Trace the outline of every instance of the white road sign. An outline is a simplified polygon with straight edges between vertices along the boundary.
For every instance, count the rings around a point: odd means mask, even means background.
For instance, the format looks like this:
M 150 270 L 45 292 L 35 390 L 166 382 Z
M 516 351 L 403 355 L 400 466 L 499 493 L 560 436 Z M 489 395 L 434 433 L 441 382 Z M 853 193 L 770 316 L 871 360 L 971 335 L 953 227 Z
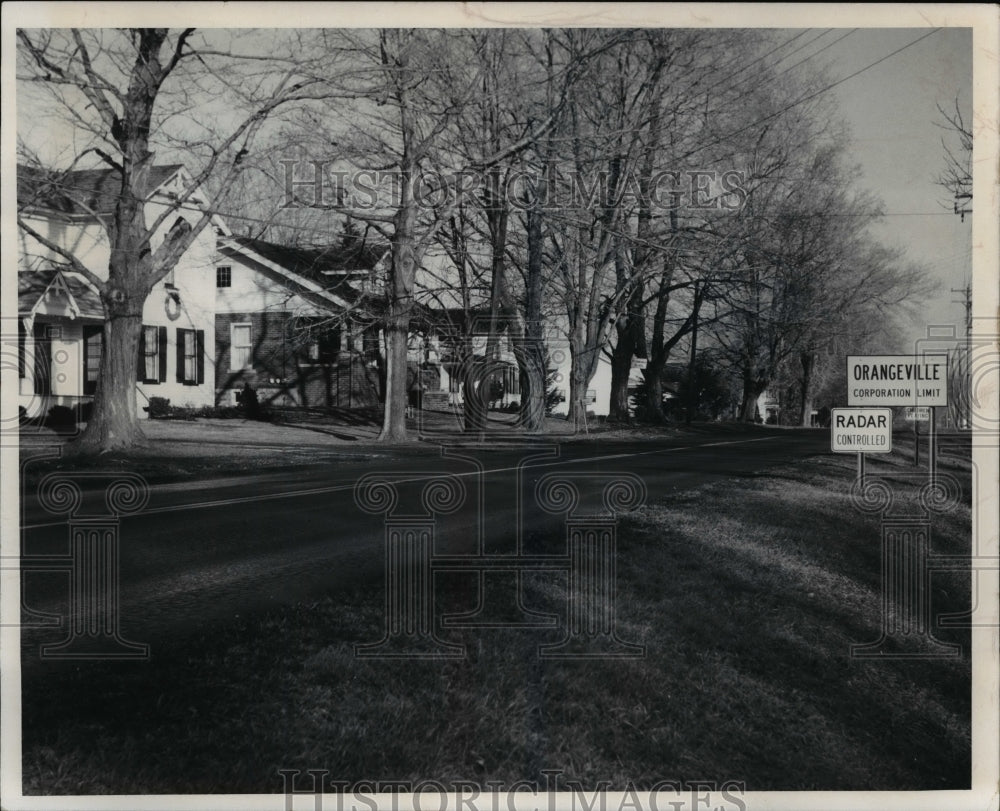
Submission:
M 888 408 L 833 408 L 831 412 L 831 451 L 842 453 L 889 453 L 892 449 L 892 411 Z
M 847 356 L 848 405 L 855 406 L 947 406 L 947 355 L 908 356 Z
M 930 409 L 927 407 L 906 407 L 904 414 L 904 419 L 911 422 L 920 421 L 929 421 L 930 417 Z

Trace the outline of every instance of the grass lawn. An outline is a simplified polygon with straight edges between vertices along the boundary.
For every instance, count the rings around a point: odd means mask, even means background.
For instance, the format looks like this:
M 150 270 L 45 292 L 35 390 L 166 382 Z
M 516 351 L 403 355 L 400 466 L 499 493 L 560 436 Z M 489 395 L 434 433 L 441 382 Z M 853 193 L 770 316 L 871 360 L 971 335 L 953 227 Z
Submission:
M 376 442 L 380 427 L 377 414 L 359 413 L 346 420 L 342 416 L 289 410 L 276 423 L 242 419 L 199 418 L 192 420 L 143 419 L 144 445 L 131 450 L 86 457 L 72 455 L 69 441 L 73 435 L 61 435 L 46 427 L 31 426 L 21 431 L 21 458 L 43 453 L 52 458 L 33 461 L 25 475 L 30 483 L 53 470 L 125 470 L 143 475 L 151 482 L 174 481 L 221 476 L 262 469 L 291 469 L 360 456 L 374 458 L 393 447 Z M 586 434 L 572 435 L 564 417 L 546 417 L 546 433 L 540 436 L 548 441 L 588 441 L 660 438 L 689 433 L 745 433 L 760 430 L 758 426 L 716 423 L 697 425 L 689 429 L 679 426 L 624 426 L 595 421 Z M 427 446 L 450 441 L 476 442 L 477 437 L 452 431 L 456 424 L 453 412 L 424 412 L 407 420 L 414 442 L 409 447 Z M 490 412 L 488 424 L 491 432 L 500 431 L 502 436 L 510 436 L 515 414 Z M 484 434 L 486 442 L 494 434 Z
M 279 769 L 327 769 L 336 780 L 542 781 L 541 769 L 560 769 L 560 781 L 648 787 L 660 780 L 744 780 L 748 790 L 968 789 L 970 776 L 970 669 L 967 632 L 938 631 L 939 638 L 965 644 L 965 655 L 953 660 L 851 659 L 848 646 L 877 639 L 880 626 L 880 550 L 877 518 L 856 511 L 847 495 L 855 458 L 824 456 L 679 494 L 652 495 L 650 504 L 620 520 L 618 553 L 618 627 L 620 638 L 647 646 L 645 658 L 628 660 L 538 660 L 537 644 L 559 639 L 558 631 L 441 630 L 442 638 L 467 644 L 468 658 L 450 661 L 359 659 L 353 645 L 378 640 L 383 629 L 383 591 L 369 587 L 261 616 L 138 663 L 43 663 L 23 685 L 25 793 L 124 793 L 281 792 Z M 933 521 L 933 550 L 942 554 L 968 553 L 971 521 L 968 502 Z M 539 573 L 526 577 L 526 605 L 565 614 L 566 575 Z M 956 612 L 970 606 L 968 575 L 934 575 L 933 609 Z M 471 590 L 458 574 L 439 579 L 444 607 L 470 608 Z M 901 483 L 913 469 L 896 453 L 869 468 Z M 969 462 L 943 460 L 943 467 L 969 488 Z

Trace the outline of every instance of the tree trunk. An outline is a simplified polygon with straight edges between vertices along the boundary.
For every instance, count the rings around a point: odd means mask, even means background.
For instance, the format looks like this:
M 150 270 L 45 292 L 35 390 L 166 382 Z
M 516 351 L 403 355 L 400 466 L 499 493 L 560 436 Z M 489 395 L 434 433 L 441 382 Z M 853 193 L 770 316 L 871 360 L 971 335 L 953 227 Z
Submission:
M 42 238 L 44 244 L 70 262 L 70 267 L 93 284 L 100 292 L 105 318 L 100 364 L 91 417 L 83 434 L 73 445 L 74 452 L 99 453 L 127 448 L 144 440 L 138 421 L 136 379 L 143 307 L 152 288 L 172 271 L 206 226 L 217 203 L 232 186 L 238 168 L 264 119 L 280 104 L 291 99 L 281 90 L 254 110 L 244 122 L 214 143 L 202 142 L 212 154 L 192 185 L 203 187 L 211 176 L 216 194 L 212 203 L 192 207 L 189 198 L 193 188 L 175 196 L 149 224 L 146 218 L 155 155 L 148 146 L 161 121 L 154 115 L 163 85 L 183 59 L 196 53 L 187 39 L 195 29 L 187 29 L 164 51 L 169 31 L 165 28 L 130 29 L 120 48 L 100 42 L 93 56 L 79 31 L 73 31 L 71 47 L 34 48 L 27 37 L 22 37 L 39 70 L 35 78 L 70 88 L 63 99 L 71 118 L 106 148 L 113 146 L 112 154 L 93 148 L 77 155 L 78 159 L 95 150 L 112 170 L 104 189 L 101 223 L 109 253 L 107 281 L 95 276 L 91 267 L 74 254 L 81 244 L 61 245 Z M 123 75 L 110 81 L 101 76 L 102 65 L 118 65 Z M 97 115 L 91 122 L 81 115 L 85 108 Z M 193 225 L 190 214 L 177 216 L 183 209 L 196 212 Z M 212 69 L 198 56 L 204 68 Z
M 463 431 L 470 433 L 479 433 L 485 431 L 487 419 L 488 401 L 488 390 L 485 380 L 480 378 L 481 369 L 474 356 L 472 340 L 467 340 L 462 367 L 463 419 Z
M 756 422 L 757 409 L 756 404 L 759 397 L 765 390 L 767 386 L 767 381 L 756 380 L 752 371 L 744 371 L 743 388 L 740 413 L 740 420 L 743 422 L 752 423 Z
M 500 336 L 509 326 L 507 317 L 501 325 L 498 321 L 500 314 L 509 315 L 510 308 L 505 275 L 506 270 L 505 259 L 508 207 L 500 192 L 504 186 L 498 171 L 492 171 L 489 176 L 489 182 L 484 209 L 488 225 L 491 255 L 491 281 L 489 322 L 481 377 L 477 381 L 477 407 L 469 414 L 474 420 L 465 426 L 465 431 L 486 431 L 487 416 L 498 357 Z
M 699 282 L 695 282 L 694 302 L 692 314 L 693 321 L 692 325 L 688 372 L 688 400 L 686 406 L 685 423 L 690 426 L 699 405 L 699 389 L 697 377 L 697 352 L 698 318 L 702 300 Z
M 529 433 L 538 433 L 543 431 L 545 426 L 545 360 L 540 341 L 533 337 L 529 337 L 526 330 L 526 338 L 518 357 L 520 367 L 521 397 L 519 424 Z
M 662 124 L 662 95 L 657 91 L 665 62 L 661 54 L 651 71 L 648 81 L 651 89 L 645 103 L 646 114 L 642 117 L 649 119 L 647 148 L 642 163 L 642 172 L 639 179 L 641 204 L 637 214 L 636 243 L 634 248 L 632 273 L 637 279 L 628 280 L 620 250 L 616 255 L 616 268 L 619 287 L 631 281 L 637 286 L 628 298 L 625 317 L 616 323 L 617 337 L 611 360 L 611 397 L 609 405 L 609 421 L 630 422 L 628 386 L 632 357 L 649 358 L 645 342 L 645 316 L 643 302 L 646 286 L 643 280 L 653 252 L 649 248 L 652 225 L 652 213 L 650 189 L 661 138 Z M 662 44 L 655 32 L 652 37 L 658 51 Z M 676 215 L 672 223 L 676 229 Z
M 583 364 L 577 361 L 575 352 L 571 371 L 569 385 L 569 409 L 567 419 L 573 426 L 574 431 L 586 430 L 588 426 L 587 417 L 586 393 L 589 380 L 583 368 Z
M 645 290 L 645 285 L 638 283 L 627 304 L 625 316 L 616 323 L 617 339 L 611 358 L 611 394 L 608 421 L 631 422 L 628 386 L 630 378 L 633 357 L 646 355 L 644 341 L 645 320 L 642 310 L 642 300 Z
M 544 431 L 546 410 L 546 363 L 542 309 L 543 285 L 543 253 L 542 204 L 546 198 L 546 175 L 536 190 L 536 204 L 527 211 L 527 256 L 525 302 L 525 328 L 523 357 L 519 357 L 521 388 L 521 405 L 519 419 L 521 426 L 531 434 Z
M 634 346 L 629 330 L 620 326 L 615 326 L 619 336 L 612 352 L 611 365 L 611 389 L 608 422 L 629 422 L 631 418 L 629 403 L 628 385 L 631 368 L 631 362 L 634 352 Z
M 399 442 L 408 439 L 405 420 L 407 399 L 407 340 L 409 316 L 398 303 L 393 301 L 387 327 L 386 398 L 384 408 L 382 429 L 378 437 L 378 441 L 389 442 Z
M 638 347 L 637 334 L 645 326 L 637 323 L 639 316 L 644 286 L 638 283 L 626 301 L 624 312 L 615 324 L 617 339 L 611 353 L 611 385 L 608 420 L 616 422 L 630 422 L 628 387 L 632 359 Z M 621 290 L 631 282 L 622 253 L 624 249 L 619 240 L 616 240 L 615 254 L 616 283 Z
M 527 234 L 528 249 L 526 287 L 525 322 L 523 351 L 519 357 L 521 388 L 520 424 L 530 433 L 542 432 L 545 425 L 546 397 L 545 387 L 546 377 L 546 365 L 542 313 L 543 268 L 542 235 L 542 221 L 540 211 L 536 208 L 528 211 Z
M 656 423 L 664 422 L 664 415 L 662 405 L 662 397 L 663 393 L 661 376 L 664 362 L 655 362 L 651 359 L 643 373 L 646 391 L 646 397 L 644 421 Z
M 588 387 L 596 371 L 598 354 L 601 347 L 592 345 L 587 340 L 582 319 L 577 318 L 577 325 L 570 335 L 571 365 L 568 395 L 569 399 L 567 420 L 572 423 L 575 431 L 587 429 L 587 408 L 586 395 Z
M 815 355 L 811 352 L 804 352 L 799 356 L 802 368 L 800 396 L 800 405 L 799 424 L 804 427 L 810 427 L 811 423 L 812 399 L 812 386 L 815 363 Z
M 663 268 L 660 278 L 656 307 L 653 318 L 653 326 L 647 363 L 644 373 L 644 378 L 646 385 L 645 421 L 657 423 L 662 422 L 664 417 L 662 406 L 662 376 L 669 354 L 669 350 L 664 339 L 667 311 L 670 298 L 670 290 L 674 272 L 674 263 L 670 257 L 664 259 Z M 672 222 L 676 216 L 671 212 Z
M 398 442 L 407 440 L 406 413 L 408 401 L 407 372 L 408 336 L 413 305 L 417 258 L 415 230 L 417 214 L 413 185 L 419 166 L 412 152 L 415 139 L 415 128 L 410 107 L 408 82 L 409 77 L 407 56 L 401 52 L 396 55 L 389 80 L 395 84 L 395 93 L 399 108 L 402 149 L 399 184 L 400 202 L 393 218 L 393 234 L 391 246 L 391 267 L 389 312 L 387 323 L 386 358 L 386 390 L 382 429 L 378 437 L 380 442 Z M 383 59 L 388 65 L 388 59 L 383 48 Z
M 663 393 L 662 384 L 662 376 L 668 355 L 660 346 L 651 352 L 646 367 L 643 371 L 645 386 L 646 399 L 643 420 L 649 422 L 658 423 L 663 422 L 664 418 L 662 397 Z
M 72 447 L 76 453 L 102 453 L 129 448 L 142 442 L 145 438 L 138 424 L 136 383 L 137 379 L 139 338 L 145 301 L 157 280 L 154 276 L 150 252 L 145 247 L 146 228 L 144 202 L 149 183 L 149 154 L 144 136 L 136 135 L 122 143 L 128 169 L 127 180 L 116 207 L 113 227 L 109 231 L 110 250 L 108 280 L 100 292 L 105 315 L 101 362 L 91 417 L 86 429 Z M 148 121 L 149 111 L 137 115 L 138 122 Z M 135 104 L 132 109 L 141 109 L 141 105 Z
M 128 308 L 131 312 L 110 315 L 103 326 L 102 355 L 91 417 L 80 437 L 72 443 L 71 450 L 77 452 L 104 452 L 127 449 L 143 442 L 145 437 L 138 424 L 136 395 L 139 337 L 142 326 L 142 302 L 136 308 L 135 304 Z
M 386 356 L 386 393 L 382 429 L 377 440 L 384 442 L 398 442 L 407 440 L 406 411 L 408 394 L 407 387 L 407 348 L 415 279 L 415 267 L 413 227 L 415 214 L 410 196 L 410 177 L 405 174 L 401 184 L 404 191 L 400 208 L 397 213 L 392 246 L 392 262 L 391 297 L 387 325 Z

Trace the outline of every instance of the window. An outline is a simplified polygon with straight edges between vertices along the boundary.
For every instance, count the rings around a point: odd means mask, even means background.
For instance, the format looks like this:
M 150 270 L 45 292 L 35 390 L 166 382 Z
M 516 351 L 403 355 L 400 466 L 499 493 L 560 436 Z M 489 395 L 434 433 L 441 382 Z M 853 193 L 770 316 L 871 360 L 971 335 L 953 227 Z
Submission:
M 144 383 L 157 383 L 166 381 L 166 327 L 148 326 L 143 326 L 140 335 L 140 340 L 138 364 L 138 380 Z
M 232 275 L 230 266 L 221 266 L 217 268 L 217 273 L 216 282 L 217 288 L 227 288 L 231 287 Z
M 198 385 L 204 382 L 204 332 L 200 330 L 194 330 L 177 328 L 177 381 L 186 385 Z
M 252 366 L 252 325 L 248 323 L 232 323 L 231 328 L 231 371 L 238 371 Z
M 92 395 L 96 392 L 96 388 L 99 371 L 103 338 L 101 326 L 91 325 L 83 327 L 84 356 L 83 361 L 84 366 L 83 373 L 83 394 Z
M 34 362 L 33 377 L 35 394 L 51 394 L 52 338 L 55 330 L 47 325 L 36 322 L 33 327 L 34 349 Z
M 197 345 L 195 333 L 189 330 L 183 330 L 179 345 L 183 363 L 179 364 L 182 371 L 182 382 L 187 383 L 197 383 Z
M 158 331 L 156 327 L 144 327 L 143 367 L 144 371 L 143 376 L 145 381 L 154 380 L 158 381 L 158 367 L 159 363 L 158 340 Z
M 508 366 L 505 370 L 505 391 L 510 395 L 520 395 L 520 375 L 519 368 L 515 366 Z
M 313 334 L 307 349 L 308 362 L 320 364 L 336 363 L 341 347 L 341 333 L 338 327 L 326 328 L 320 326 Z
M 26 375 L 26 347 L 27 333 L 23 322 L 18 318 L 18 366 L 19 378 L 24 378 Z

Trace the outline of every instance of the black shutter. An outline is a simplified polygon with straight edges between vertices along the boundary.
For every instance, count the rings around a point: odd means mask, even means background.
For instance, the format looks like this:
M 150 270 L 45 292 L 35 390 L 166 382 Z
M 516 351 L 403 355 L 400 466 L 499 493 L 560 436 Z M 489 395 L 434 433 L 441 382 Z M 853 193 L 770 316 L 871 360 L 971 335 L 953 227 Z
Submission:
M 176 381 L 180 383 L 188 382 L 185 380 L 184 347 L 184 337 L 187 330 L 182 328 L 176 328 Z
M 34 347 L 34 393 L 46 395 L 51 394 L 51 382 L 50 378 L 52 366 L 51 349 L 51 338 L 48 331 L 48 325 L 35 323 L 33 327 Z
M 19 378 L 24 378 L 26 375 L 26 331 L 23 323 L 19 317 L 18 322 L 18 366 Z
M 145 327 L 140 324 L 140 330 L 138 346 L 137 380 L 140 382 L 145 382 Z
M 83 333 L 82 382 L 82 390 L 84 395 L 92 395 L 96 393 L 96 379 L 92 381 L 88 380 L 88 370 L 89 362 L 94 345 L 95 339 L 99 339 L 103 345 L 103 327 L 95 325 L 84 325 L 82 333 Z
M 167 329 L 164 325 L 158 328 L 159 375 L 159 382 L 165 382 L 167 375 L 166 371 L 167 365 L 167 357 L 166 353 L 167 339 Z
M 197 369 L 197 382 L 199 385 L 204 383 L 204 361 L 205 357 L 204 342 L 204 330 L 197 330 L 196 335 Z

